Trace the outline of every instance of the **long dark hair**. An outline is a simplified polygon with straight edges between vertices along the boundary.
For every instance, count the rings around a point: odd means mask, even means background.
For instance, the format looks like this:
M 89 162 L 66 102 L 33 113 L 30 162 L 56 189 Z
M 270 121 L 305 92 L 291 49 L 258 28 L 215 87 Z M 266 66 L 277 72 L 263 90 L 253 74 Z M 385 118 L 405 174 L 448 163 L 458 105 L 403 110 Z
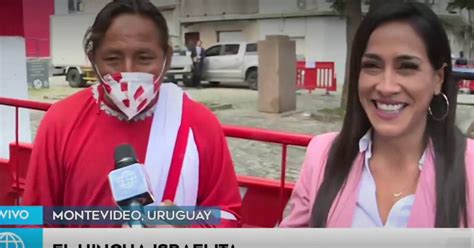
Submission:
M 457 87 L 451 78 L 452 67 L 450 45 L 446 34 L 440 21 L 430 8 L 420 3 L 406 3 L 398 2 L 385 5 L 370 11 L 360 25 L 354 39 L 350 63 L 348 101 L 342 130 L 333 143 L 330 150 L 326 164 L 323 181 L 316 196 L 312 210 L 311 227 L 326 227 L 327 221 L 330 209 L 338 193 L 343 188 L 358 152 L 358 143 L 361 138 L 371 127 L 369 120 L 360 102 L 358 91 L 358 80 L 361 67 L 361 59 L 365 52 L 370 35 L 376 28 L 385 23 L 395 21 L 403 21 L 411 25 L 424 42 L 430 62 L 435 70 L 441 69 L 446 63 L 444 82 L 442 86 L 442 93 L 446 94 L 451 105 L 447 117 L 440 121 L 435 120 L 428 113 L 426 134 L 431 140 L 434 147 L 436 182 L 436 208 L 435 227 L 459 227 L 462 219 L 465 227 L 467 225 L 466 188 L 466 177 L 464 157 L 466 146 L 466 138 L 455 125 L 455 120 L 457 96 Z M 430 106 L 435 116 L 442 116 L 446 108 L 444 100 L 438 100 L 443 96 L 434 96 Z
M 97 15 L 93 24 L 88 30 L 85 35 L 83 44 L 85 52 L 94 54 L 96 50 L 100 45 L 107 31 L 115 17 L 124 14 L 134 14 L 149 18 L 151 20 L 155 23 L 159 35 L 162 48 L 166 54 L 169 50 L 169 32 L 166 20 L 156 6 L 155 6 L 148 0 L 113 0 L 106 5 Z

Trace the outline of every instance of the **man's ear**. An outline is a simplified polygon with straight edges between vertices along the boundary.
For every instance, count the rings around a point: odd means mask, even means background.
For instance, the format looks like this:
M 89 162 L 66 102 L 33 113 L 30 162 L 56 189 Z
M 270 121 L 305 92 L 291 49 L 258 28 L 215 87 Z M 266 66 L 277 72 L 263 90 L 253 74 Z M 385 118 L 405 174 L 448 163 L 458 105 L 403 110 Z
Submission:
M 445 70 L 447 66 L 447 65 L 445 62 L 442 67 L 435 72 L 435 86 L 434 95 L 439 95 L 441 92 L 442 86 L 444 82 L 445 74 Z
M 89 52 L 88 51 L 87 56 L 91 65 L 92 69 L 97 76 L 98 74 L 97 67 L 95 63 L 95 57 L 93 53 L 91 52 Z
M 95 64 L 94 63 L 95 59 L 94 61 L 94 56 L 92 52 L 88 52 L 87 55 L 88 58 L 91 64 Z

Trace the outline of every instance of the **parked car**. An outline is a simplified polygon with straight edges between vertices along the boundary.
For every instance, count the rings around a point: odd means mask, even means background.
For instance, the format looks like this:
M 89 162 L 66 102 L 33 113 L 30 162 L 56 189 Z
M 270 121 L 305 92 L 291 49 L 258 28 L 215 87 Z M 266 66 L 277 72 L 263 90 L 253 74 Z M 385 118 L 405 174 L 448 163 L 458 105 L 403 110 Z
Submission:
M 213 85 L 229 82 L 246 84 L 250 88 L 254 90 L 258 90 L 258 65 L 257 44 L 255 43 L 241 42 L 227 42 L 223 43 L 218 43 L 211 46 L 206 50 L 206 56 L 204 60 L 203 80 L 208 81 Z
M 192 86 L 192 68 L 193 64 L 190 56 L 190 52 L 185 49 L 174 49 L 172 58 L 171 65 L 165 76 L 164 81 L 167 82 L 172 82 L 176 84 L 181 80 L 185 86 Z

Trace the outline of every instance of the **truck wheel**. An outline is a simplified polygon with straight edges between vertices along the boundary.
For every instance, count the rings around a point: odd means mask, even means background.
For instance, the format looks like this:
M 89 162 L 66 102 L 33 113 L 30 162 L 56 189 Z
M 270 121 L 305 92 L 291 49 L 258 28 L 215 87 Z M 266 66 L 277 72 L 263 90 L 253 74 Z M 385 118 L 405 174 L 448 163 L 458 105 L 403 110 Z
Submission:
M 247 74 L 246 81 L 248 84 L 250 89 L 254 90 L 258 90 L 258 71 L 256 70 L 252 70 Z
M 70 68 L 67 73 L 66 75 L 66 79 L 69 83 L 70 86 L 74 88 L 82 87 L 86 86 L 86 82 L 84 81 L 82 76 L 76 68 Z
M 221 83 L 220 82 L 214 81 L 210 81 L 209 84 L 213 86 L 217 86 Z

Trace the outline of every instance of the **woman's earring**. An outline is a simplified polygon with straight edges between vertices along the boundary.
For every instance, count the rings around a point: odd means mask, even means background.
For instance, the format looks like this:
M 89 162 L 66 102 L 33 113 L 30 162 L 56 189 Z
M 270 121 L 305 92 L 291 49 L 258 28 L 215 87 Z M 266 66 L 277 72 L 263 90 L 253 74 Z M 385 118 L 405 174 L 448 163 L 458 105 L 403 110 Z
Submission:
M 441 121 L 445 119 L 448 115 L 449 111 L 449 101 L 447 97 L 444 93 L 440 93 L 443 97 L 445 101 L 446 107 L 446 111 L 442 117 L 436 117 L 433 113 L 431 109 L 431 106 L 429 106 L 429 113 L 432 117 L 434 120 Z

